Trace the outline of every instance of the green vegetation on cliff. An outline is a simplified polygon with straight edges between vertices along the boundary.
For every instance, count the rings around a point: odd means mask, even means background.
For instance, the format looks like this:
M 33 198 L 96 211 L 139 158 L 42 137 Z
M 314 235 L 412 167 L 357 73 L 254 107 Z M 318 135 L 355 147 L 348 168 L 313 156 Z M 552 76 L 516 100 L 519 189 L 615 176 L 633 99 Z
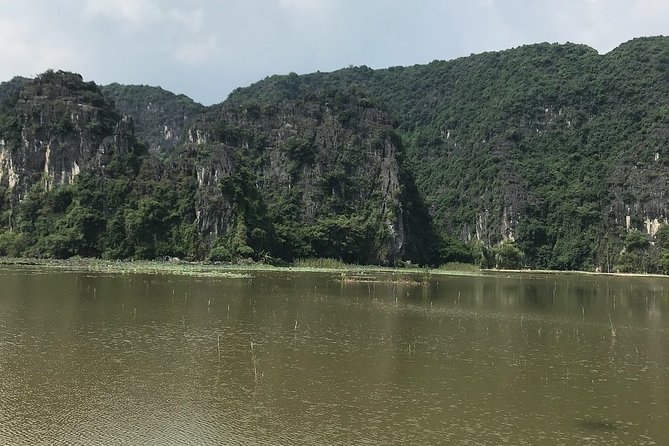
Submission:
M 121 85 L 116 83 L 100 87 L 105 97 L 114 102 L 116 108 L 120 113 L 133 117 L 136 133 L 141 136 L 141 140 L 151 152 L 164 153 L 170 153 L 182 140 L 183 134 L 196 117 L 203 111 L 205 107 L 184 95 L 177 95 L 161 88 L 142 85 Z
M 169 256 L 216 260 L 326 257 L 360 263 L 395 263 L 403 259 L 421 263 L 470 262 L 484 266 L 669 273 L 669 244 L 665 240 L 669 184 L 669 38 L 635 39 L 602 56 L 586 46 L 541 44 L 443 62 L 378 70 L 356 66 L 331 73 L 273 76 L 235 92 L 222 104 L 208 108 L 155 87 L 109 85 L 101 89 L 68 73 L 46 73 L 33 81 L 20 79 L 0 85 L 0 135 L 4 142 L 0 163 L 0 253 L 66 257 L 73 254 L 126 258 Z M 20 165 L 22 146 L 45 154 L 44 160 Z M 64 150 L 65 168 L 55 167 L 54 150 Z M 75 141 L 86 141 L 85 154 L 70 149 Z M 135 139 L 129 125 L 120 115 L 130 115 L 134 121 Z M 89 195 L 101 194 L 98 204 Z
M 148 155 L 144 146 L 133 138 L 131 123 L 120 115 L 104 97 L 95 83 L 83 81 L 77 74 L 49 71 L 24 84 L 13 105 L 5 107 L 0 115 L 0 122 L 13 122 L 19 131 L 9 139 L 5 129 L 0 155 L 0 255 L 66 258 L 74 255 L 119 258 L 153 258 L 157 256 L 187 253 L 191 246 L 183 242 L 194 214 L 182 209 L 188 187 L 181 184 L 178 176 L 168 178 L 160 162 Z
M 443 240 L 458 240 L 491 247 L 511 238 L 524 253 L 524 264 L 536 268 L 569 269 L 611 269 L 624 249 L 627 230 L 638 228 L 651 243 L 646 222 L 666 222 L 669 187 L 666 167 L 669 162 L 669 39 L 660 37 L 632 40 L 604 56 L 585 46 L 540 44 L 427 65 L 380 70 L 358 67 L 303 76 L 273 76 L 232 94 L 228 102 L 265 104 L 322 91 L 357 89 L 393 113 L 406 151 L 406 164 Z M 627 265 L 625 269 L 656 271 L 656 263 Z M 458 252 L 447 244 L 442 249 L 443 257 Z
M 430 224 L 405 215 L 406 211 L 427 216 L 408 174 L 401 168 L 401 147 L 388 115 L 352 94 L 316 95 L 261 108 L 233 106 L 212 107 L 191 122 L 178 149 L 171 153 L 151 154 L 133 135 L 132 120 L 122 117 L 98 87 L 75 74 L 51 71 L 25 83 L 16 100 L 4 109 L 0 122 L 9 122 L 15 132 L 3 131 L 6 140 L 0 150 L 0 227 L 0 255 L 67 258 L 75 255 L 122 259 L 151 259 L 168 256 L 223 261 L 244 258 L 266 261 L 307 257 L 335 257 L 347 262 L 393 264 L 406 257 L 420 263 L 434 260 Z

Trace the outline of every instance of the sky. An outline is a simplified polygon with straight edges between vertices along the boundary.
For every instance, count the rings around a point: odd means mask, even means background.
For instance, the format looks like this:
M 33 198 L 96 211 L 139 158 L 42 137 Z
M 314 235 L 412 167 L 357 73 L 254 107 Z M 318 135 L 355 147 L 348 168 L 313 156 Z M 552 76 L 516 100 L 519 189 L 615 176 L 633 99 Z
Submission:
M 570 42 L 586 44 L 604 53 L 635 37 L 669 34 L 669 0 L 187 0 L 0 0 L 0 80 L 8 80 L 17 75 L 31 77 L 49 69 L 73 71 L 101 85 L 113 82 L 159 86 L 176 93 L 183 93 L 206 105 L 223 101 L 234 88 L 246 86 L 273 74 L 331 71 L 351 65 L 365 65 L 373 68 L 428 63 L 434 60 L 446 60 L 486 51 L 501 50 L 538 42 Z

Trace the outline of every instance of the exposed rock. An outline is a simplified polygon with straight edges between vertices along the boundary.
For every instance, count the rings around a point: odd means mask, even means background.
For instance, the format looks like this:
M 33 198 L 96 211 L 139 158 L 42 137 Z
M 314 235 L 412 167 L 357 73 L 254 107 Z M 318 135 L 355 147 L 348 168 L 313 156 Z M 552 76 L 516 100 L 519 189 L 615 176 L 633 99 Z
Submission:
M 224 235 L 234 222 L 234 200 L 220 188 L 222 180 L 238 175 L 241 169 L 249 169 L 248 186 L 256 188 L 272 222 L 290 217 L 292 224 L 304 227 L 314 226 L 326 219 L 342 216 L 362 219 L 374 226 L 373 233 L 382 234 L 377 240 L 369 240 L 370 251 L 366 260 L 376 263 L 392 263 L 401 258 L 404 251 L 405 231 L 400 198 L 401 184 L 396 141 L 392 135 L 392 123 L 389 117 L 377 109 L 360 105 L 352 95 L 342 104 L 330 104 L 327 97 L 285 102 L 264 110 L 251 105 L 230 104 L 212 109 L 194 124 L 188 132 L 193 151 L 198 146 L 209 155 L 197 162 L 199 190 L 197 208 L 198 227 L 209 243 Z M 286 215 L 281 207 L 288 203 L 294 204 L 294 213 Z
M 10 188 L 17 200 L 23 197 L 33 186 L 38 185 L 48 190 L 60 185 L 70 184 L 83 169 L 103 169 L 106 162 L 115 153 L 126 153 L 133 140 L 133 127 L 131 118 L 120 116 L 104 99 L 95 84 L 84 83 L 79 75 L 61 72 L 48 72 L 32 80 L 26 80 L 13 106 L 5 113 L 6 119 L 15 119 L 16 129 L 13 137 L 6 131 L 0 147 L 0 184 Z
M 104 95 L 115 103 L 116 107 L 122 114 L 132 116 L 135 126 L 135 134 L 138 139 L 146 144 L 150 152 L 164 154 L 172 152 L 181 142 L 185 131 L 198 115 L 203 111 L 204 107 L 184 95 L 177 95 L 161 88 L 142 85 L 122 85 L 115 83 L 101 87 Z

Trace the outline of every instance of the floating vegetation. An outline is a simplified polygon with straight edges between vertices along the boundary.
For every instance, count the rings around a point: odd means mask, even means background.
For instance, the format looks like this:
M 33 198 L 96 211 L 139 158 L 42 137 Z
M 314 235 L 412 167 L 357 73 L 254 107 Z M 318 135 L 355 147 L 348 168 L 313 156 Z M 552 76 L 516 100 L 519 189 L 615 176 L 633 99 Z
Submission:
M 380 282 L 381 280 L 376 276 L 361 274 L 350 274 L 342 273 L 340 279 L 342 283 L 371 283 Z
M 457 262 L 449 262 L 439 266 L 438 269 L 443 271 L 456 272 L 465 272 L 474 273 L 479 271 L 479 268 L 475 265 L 467 263 Z
M 306 259 L 297 259 L 293 265 L 299 268 L 307 268 L 330 269 L 346 269 L 350 266 L 340 260 L 329 258 L 310 258 Z
M 532 270 L 482 270 L 467 264 L 455 263 L 444 264 L 437 269 L 413 266 L 398 267 L 348 264 L 336 259 L 314 259 L 298 260 L 291 266 L 275 266 L 259 262 L 238 264 L 230 263 L 223 263 L 175 261 L 115 261 L 90 258 L 75 257 L 63 260 L 56 259 L 14 258 L 0 257 L 0 266 L 24 266 L 41 268 L 45 271 L 56 268 L 68 271 L 77 271 L 114 274 L 123 273 L 165 274 L 195 276 L 209 278 L 251 278 L 254 271 L 267 271 L 315 273 L 340 273 L 342 283 L 386 283 L 416 285 L 425 285 L 435 276 L 466 276 L 489 277 L 503 274 L 507 278 L 513 274 L 535 274 L 538 278 L 548 274 L 561 275 L 614 275 L 599 273 Z M 638 274 L 629 276 L 668 278 L 666 276 L 655 276 L 647 274 Z
M 410 274 L 382 274 L 350 273 L 343 272 L 340 277 L 340 281 L 345 284 L 360 283 L 379 283 L 396 284 L 422 286 L 426 286 L 429 284 L 430 276 L 429 272 L 423 275 L 417 276 Z
M 31 266 L 72 271 L 121 274 L 165 274 L 217 278 L 248 278 L 252 277 L 248 272 L 236 270 L 226 266 L 202 263 L 146 261 L 109 261 L 96 259 L 73 258 L 65 260 L 43 259 L 12 259 L 0 259 L 0 265 L 8 265 Z

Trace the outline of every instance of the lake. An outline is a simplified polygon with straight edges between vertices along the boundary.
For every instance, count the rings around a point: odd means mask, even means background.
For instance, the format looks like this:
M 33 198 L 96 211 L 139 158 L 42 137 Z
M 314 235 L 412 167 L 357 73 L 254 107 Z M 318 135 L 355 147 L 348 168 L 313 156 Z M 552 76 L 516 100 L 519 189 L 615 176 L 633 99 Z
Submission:
M 0 268 L 0 444 L 167 445 L 225 444 L 229 445 L 554 444 L 669 444 L 669 279 L 549 274 L 490 274 L 479 277 L 446 275 L 410 278 L 378 273 L 370 275 L 251 271 L 248 278 L 224 279 L 149 274 L 107 274 L 7 266 Z

